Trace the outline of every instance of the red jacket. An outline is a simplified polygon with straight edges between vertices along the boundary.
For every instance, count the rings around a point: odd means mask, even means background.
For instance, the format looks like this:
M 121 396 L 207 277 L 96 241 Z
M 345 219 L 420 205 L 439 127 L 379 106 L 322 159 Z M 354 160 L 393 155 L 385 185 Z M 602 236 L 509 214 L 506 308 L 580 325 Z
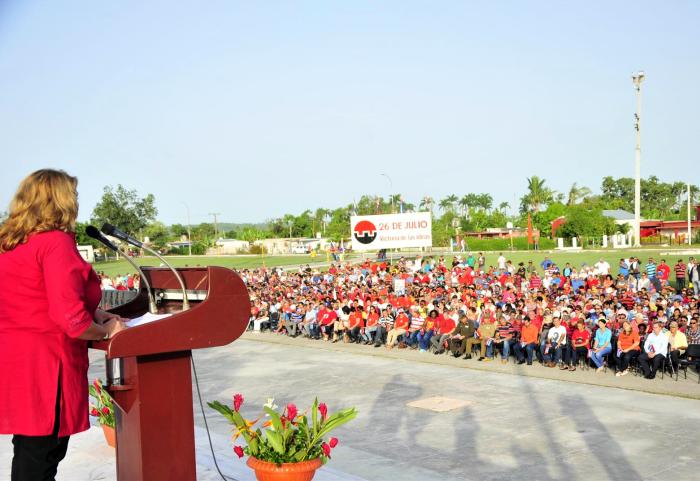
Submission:
M 54 424 L 56 396 L 60 382 L 60 427 L 58 436 L 65 436 L 89 429 L 87 372 L 88 364 L 87 341 L 77 339 L 91 324 L 101 298 L 99 280 L 93 269 L 78 253 L 73 235 L 56 230 L 32 235 L 26 243 L 0 255 L 0 408 L 0 434 L 18 434 L 36 436 L 51 434 Z

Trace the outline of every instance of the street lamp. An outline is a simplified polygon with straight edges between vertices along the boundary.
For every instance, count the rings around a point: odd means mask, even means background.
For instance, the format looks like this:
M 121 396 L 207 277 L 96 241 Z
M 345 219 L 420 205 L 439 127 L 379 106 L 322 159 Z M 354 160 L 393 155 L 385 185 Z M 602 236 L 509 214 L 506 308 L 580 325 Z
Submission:
M 635 152 L 635 213 L 635 218 L 634 247 L 641 247 L 641 238 L 640 234 L 641 226 L 641 172 L 641 149 L 640 145 L 641 135 L 641 84 L 645 77 L 644 71 L 640 71 L 632 76 L 633 83 L 636 91 L 636 98 L 637 104 L 635 116 L 636 143 Z
M 393 183 L 391 179 L 388 174 L 384 173 L 382 173 L 379 175 L 386 177 L 389 183 L 390 187 L 390 198 L 392 214 L 394 213 L 394 207 L 393 196 L 391 192 L 393 192 Z
M 191 233 L 190 212 L 189 207 L 186 203 L 181 201 L 184 206 L 185 206 L 187 213 L 187 221 L 188 243 L 188 255 L 191 256 L 192 254 L 192 248 Z

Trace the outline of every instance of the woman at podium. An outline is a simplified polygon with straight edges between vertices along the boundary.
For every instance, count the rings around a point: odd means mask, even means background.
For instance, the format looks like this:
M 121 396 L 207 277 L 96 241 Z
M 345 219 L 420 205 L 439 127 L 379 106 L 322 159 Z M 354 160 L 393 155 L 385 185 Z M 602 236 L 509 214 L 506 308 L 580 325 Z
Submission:
M 0 434 L 12 434 L 14 450 L 11 472 L 12 481 L 35 481 L 54 480 L 59 462 L 65 457 L 69 436 L 89 428 L 87 372 L 88 364 L 87 341 L 109 337 L 123 328 L 122 319 L 97 309 L 101 298 L 98 276 L 77 251 L 74 230 L 78 212 L 77 179 L 61 171 L 45 169 L 34 172 L 22 181 L 9 207 L 9 216 L 0 227 L 0 390 Z

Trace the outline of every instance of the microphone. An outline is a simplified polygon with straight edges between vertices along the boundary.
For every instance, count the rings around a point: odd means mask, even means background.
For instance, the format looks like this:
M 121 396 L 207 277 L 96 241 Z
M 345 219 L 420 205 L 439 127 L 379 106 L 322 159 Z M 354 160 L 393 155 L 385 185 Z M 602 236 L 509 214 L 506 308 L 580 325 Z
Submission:
M 147 293 L 149 301 L 149 312 L 153 314 L 157 313 L 157 309 L 155 300 L 149 280 L 144 274 L 140 267 L 131 259 L 129 255 L 121 250 L 101 233 L 96 227 L 90 225 L 85 228 L 86 234 L 92 238 L 100 242 L 108 248 L 123 255 L 126 260 L 138 271 L 147 289 Z
M 102 233 L 118 238 L 123 241 L 135 246 L 143 249 L 157 257 L 161 262 L 171 270 L 179 282 L 180 283 L 183 299 L 183 303 L 182 307 L 183 311 L 189 309 L 189 302 L 187 297 L 187 293 L 184 282 L 179 272 L 173 267 L 156 251 L 145 245 L 141 242 L 108 223 L 104 223 L 101 229 Z
M 105 234 L 117 238 L 123 241 L 135 246 L 139 248 L 144 248 L 143 243 L 132 237 L 109 223 L 105 223 L 100 230 Z

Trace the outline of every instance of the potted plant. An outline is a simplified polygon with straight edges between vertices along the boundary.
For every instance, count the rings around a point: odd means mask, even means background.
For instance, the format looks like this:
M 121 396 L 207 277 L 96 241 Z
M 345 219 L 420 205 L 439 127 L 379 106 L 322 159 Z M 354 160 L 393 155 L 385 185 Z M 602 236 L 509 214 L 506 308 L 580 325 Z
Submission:
M 331 431 L 356 417 L 357 413 L 355 408 L 345 409 L 329 415 L 326 405 L 315 400 L 309 411 L 300 414 L 294 404 L 289 404 L 279 413 L 272 398 L 263 406 L 263 411 L 257 419 L 247 420 L 239 413 L 243 402 L 243 396 L 237 393 L 233 399 L 233 408 L 216 401 L 207 403 L 210 407 L 224 416 L 234 427 L 233 443 L 241 436 L 245 441 L 245 448 L 235 444 L 233 450 L 239 458 L 248 455 L 247 465 L 254 470 L 258 481 L 311 481 L 317 469 L 331 458 L 331 451 L 338 445 L 338 439 L 334 438 L 326 439 Z M 261 420 L 265 420 L 261 427 L 255 428 Z
M 115 447 L 115 421 L 113 403 L 112 399 L 108 392 L 103 387 L 100 379 L 95 379 L 93 383 L 89 387 L 89 394 L 95 399 L 95 403 L 90 405 L 90 414 L 97 418 L 102 428 L 106 440 L 109 446 Z

